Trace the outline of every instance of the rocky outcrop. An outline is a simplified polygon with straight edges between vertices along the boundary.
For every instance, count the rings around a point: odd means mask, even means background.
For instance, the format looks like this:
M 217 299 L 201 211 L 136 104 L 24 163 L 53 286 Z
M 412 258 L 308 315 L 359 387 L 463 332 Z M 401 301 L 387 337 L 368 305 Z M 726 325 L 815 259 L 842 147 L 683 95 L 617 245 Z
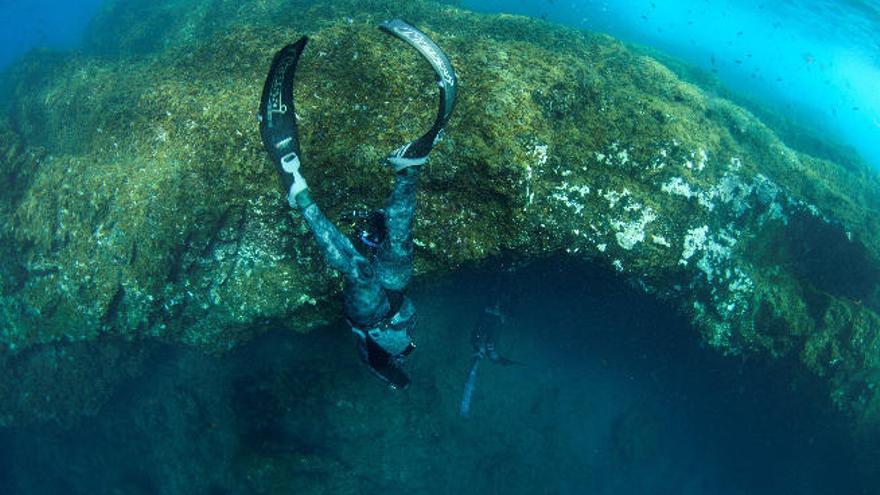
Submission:
M 421 132 L 435 106 L 431 71 L 418 57 L 374 28 L 379 20 L 399 14 L 429 32 L 448 52 L 461 78 L 460 100 L 447 135 L 425 169 L 416 229 L 417 274 L 434 276 L 506 251 L 525 259 L 560 255 L 583 258 L 608 267 L 687 313 L 708 344 L 724 352 L 797 357 L 807 371 L 825 377 L 835 401 L 869 425 L 880 417 L 880 332 L 878 284 L 880 180 L 866 165 L 844 166 L 791 150 L 749 112 L 682 81 L 653 59 L 632 52 L 613 39 L 519 17 L 481 15 L 418 0 L 403 8 L 386 1 L 301 3 L 293 16 L 290 2 L 213 2 L 214 11 L 163 23 L 163 12 L 186 10 L 187 0 L 140 12 L 138 3 L 110 4 L 92 30 L 92 55 L 34 55 L 15 69 L 16 99 L 0 145 L 0 165 L 9 186 L 3 189 L 0 210 L 4 216 L 0 345 L 8 352 L 44 343 L 87 340 L 107 336 L 160 338 L 219 352 L 233 347 L 275 321 L 302 332 L 338 316 L 339 277 L 327 270 L 297 213 L 289 211 L 262 146 L 254 117 L 265 71 L 275 50 L 305 33 L 313 36 L 296 79 L 304 168 L 318 202 L 345 231 L 344 212 L 381 205 L 392 179 L 380 160 L 393 148 Z M 145 44 L 142 35 L 160 24 L 166 44 Z M 118 50 L 109 41 L 112 31 L 122 35 Z

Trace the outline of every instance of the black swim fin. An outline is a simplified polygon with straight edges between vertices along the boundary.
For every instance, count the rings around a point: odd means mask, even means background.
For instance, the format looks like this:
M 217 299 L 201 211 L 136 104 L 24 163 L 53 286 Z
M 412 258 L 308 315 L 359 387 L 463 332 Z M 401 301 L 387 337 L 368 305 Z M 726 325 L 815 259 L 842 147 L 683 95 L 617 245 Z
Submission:
M 436 74 L 440 92 L 439 109 L 433 125 L 423 136 L 402 146 L 391 153 L 387 159 L 396 172 L 411 166 L 424 164 L 433 146 L 441 139 L 444 128 L 455 106 L 457 91 L 457 79 L 453 66 L 444 52 L 425 34 L 411 25 L 399 19 L 395 19 L 381 23 L 379 29 L 403 40 L 412 46 L 430 63 Z
M 283 178 L 285 191 L 289 190 L 294 180 L 294 171 L 299 169 L 300 153 L 293 96 L 293 85 L 294 75 L 299 58 L 309 39 L 304 36 L 294 43 L 286 46 L 275 54 L 263 89 L 258 116 L 263 144 L 281 173 Z

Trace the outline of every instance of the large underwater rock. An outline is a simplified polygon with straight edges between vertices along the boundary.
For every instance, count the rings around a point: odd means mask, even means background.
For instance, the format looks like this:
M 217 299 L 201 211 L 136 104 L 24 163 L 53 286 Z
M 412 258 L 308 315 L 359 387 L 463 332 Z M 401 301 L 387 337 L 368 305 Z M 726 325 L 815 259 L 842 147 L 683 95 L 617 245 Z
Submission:
M 748 111 L 680 80 L 666 67 L 608 37 L 514 16 L 475 14 L 447 5 L 418 1 L 251 2 L 110 2 L 94 25 L 84 54 L 32 54 L 13 69 L 14 100 L 0 134 L 2 275 L 0 279 L 0 345 L 7 356 L 44 344 L 104 338 L 157 338 L 216 351 L 231 349 L 273 323 L 303 332 L 339 317 L 340 278 L 326 268 L 298 213 L 290 211 L 260 140 L 255 115 L 265 73 L 275 50 L 305 34 L 312 36 L 297 73 L 296 93 L 305 172 L 317 203 L 350 234 L 345 212 L 380 206 L 393 180 L 380 161 L 393 148 L 422 132 L 436 106 L 432 72 L 413 51 L 374 28 L 378 21 L 399 15 L 429 32 L 448 53 L 460 76 L 460 100 L 444 141 L 432 155 L 420 190 L 416 237 L 416 269 L 419 277 L 434 276 L 502 254 L 525 261 L 550 256 L 576 256 L 607 267 L 687 314 L 707 344 L 724 352 L 798 360 L 803 370 L 824 378 L 834 401 L 866 425 L 880 423 L 880 331 L 878 283 L 880 252 L 880 179 L 867 165 L 835 163 L 792 150 Z

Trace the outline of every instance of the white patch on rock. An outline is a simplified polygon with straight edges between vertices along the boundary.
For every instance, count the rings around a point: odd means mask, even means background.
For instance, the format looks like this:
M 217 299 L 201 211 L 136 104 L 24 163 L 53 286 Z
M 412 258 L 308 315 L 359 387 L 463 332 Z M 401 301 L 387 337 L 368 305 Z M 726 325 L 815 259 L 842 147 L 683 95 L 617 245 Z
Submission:
M 658 235 L 652 235 L 651 238 L 653 243 L 666 247 L 671 247 L 671 244 L 665 238 L 665 237 Z
M 681 177 L 674 177 L 659 186 L 661 191 L 688 199 L 696 198 L 700 206 L 711 212 L 721 205 L 725 205 L 736 217 L 740 217 L 757 203 L 768 205 L 768 218 L 786 221 L 781 205 L 776 201 L 780 193 L 780 188 L 768 178 L 760 174 L 753 177 L 749 180 L 731 171 L 741 168 L 740 160 L 733 158 L 729 171 L 725 172 L 718 182 L 707 190 L 703 190 L 699 187 L 689 183 Z
M 698 160 L 696 166 L 697 171 L 699 172 L 705 169 L 708 159 L 707 152 L 702 148 L 698 150 L 697 157 Z
M 626 250 L 630 250 L 638 243 L 645 239 L 645 227 L 657 218 L 650 207 L 645 207 L 642 211 L 641 216 L 637 219 L 629 222 L 625 222 L 620 220 L 612 220 L 611 225 L 617 231 L 615 236 L 619 245 Z
M 721 180 L 710 192 L 711 196 L 719 198 L 723 203 L 729 204 L 737 217 L 741 216 L 750 206 L 748 200 L 753 190 L 752 186 L 744 181 L 737 175 L 726 173 Z
M 613 209 L 621 200 L 630 195 L 630 191 L 625 188 L 620 192 L 609 190 L 601 196 L 606 199 L 609 203 L 609 208 Z
M 555 187 L 556 191 L 550 195 L 550 198 L 555 200 L 564 205 L 568 208 L 574 211 L 575 215 L 580 215 L 586 205 L 576 200 L 575 196 L 579 196 L 582 200 L 590 193 L 590 189 L 588 185 L 571 185 L 567 181 L 563 181 L 561 185 Z
M 683 246 L 682 256 L 679 262 L 682 265 L 687 265 L 689 260 L 695 252 L 702 249 L 705 244 L 709 226 L 705 225 L 702 227 L 689 229 L 684 239 Z
M 535 157 L 538 166 L 544 165 L 548 159 L 548 145 L 544 144 L 534 144 L 529 150 L 530 154 Z
M 722 231 L 716 236 L 709 235 L 709 227 L 705 225 L 697 228 L 689 229 L 684 240 L 682 256 L 678 263 L 686 266 L 691 258 L 698 252 L 704 254 L 696 263 L 697 268 L 704 273 L 710 283 L 716 275 L 718 271 L 731 256 L 731 247 L 736 243 L 736 239 L 728 233 Z
M 687 169 L 695 171 L 700 172 L 704 170 L 707 164 L 708 160 L 708 155 L 704 149 L 700 148 L 695 152 L 690 152 L 691 159 L 686 161 L 684 165 Z
M 664 192 L 675 195 L 691 198 L 700 195 L 697 191 L 693 190 L 690 185 L 682 177 L 673 177 L 667 182 L 661 185 L 661 190 Z

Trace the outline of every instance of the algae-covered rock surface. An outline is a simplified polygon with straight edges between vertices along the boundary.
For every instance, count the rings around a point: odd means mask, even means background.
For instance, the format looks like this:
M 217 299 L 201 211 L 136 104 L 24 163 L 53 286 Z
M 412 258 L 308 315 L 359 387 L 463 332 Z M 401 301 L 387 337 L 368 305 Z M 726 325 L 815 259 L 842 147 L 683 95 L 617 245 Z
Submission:
M 95 23 L 83 54 L 31 54 L 12 70 L 13 103 L 0 131 L 2 276 L 0 347 L 12 354 L 38 345 L 108 338 L 156 338 L 213 351 L 229 350 L 274 323 L 303 332 L 339 317 L 340 278 L 326 268 L 299 214 L 290 210 L 260 141 L 255 115 L 266 70 L 276 49 L 307 34 L 311 39 L 299 66 L 295 91 L 306 174 L 318 205 L 349 234 L 353 231 L 348 212 L 380 206 L 393 178 L 380 162 L 390 150 L 420 134 L 432 117 L 436 98 L 431 69 L 403 44 L 376 30 L 378 21 L 401 16 L 429 33 L 448 53 L 460 76 L 459 102 L 445 138 L 424 170 L 415 234 L 417 275 L 429 278 L 504 253 L 525 261 L 553 256 L 576 257 L 608 268 L 681 310 L 709 345 L 725 353 L 797 358 L 803 370 L 823 378 L 834 401 L 866 425 L 880 423 L 880 296 L 878 290 L 880 247 L 880 178 L 869 166 L 837 164 L 790 149 L 748 111 L 682 81 L 656 60 L 633 52 L 611 38 L 516 16 L 475 14 L 444 4 L 419 1 L 174 2 L 110 2 Z

